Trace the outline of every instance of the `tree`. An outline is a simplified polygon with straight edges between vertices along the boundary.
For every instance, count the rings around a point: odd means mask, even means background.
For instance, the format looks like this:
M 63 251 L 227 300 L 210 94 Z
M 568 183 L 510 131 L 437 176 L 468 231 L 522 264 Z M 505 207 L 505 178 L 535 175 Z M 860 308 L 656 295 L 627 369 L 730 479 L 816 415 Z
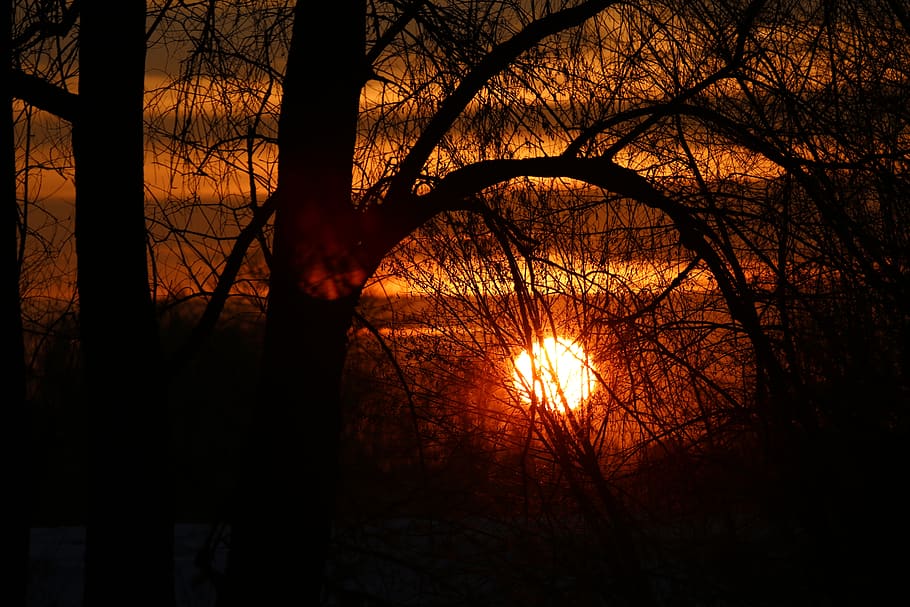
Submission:
M 173 604 L 173 529 L 166 394 L 160 382 L 162 368 L 155 311 L 149 285 L 146 252 L 143 109 L 146 20 L 145 1 L 119 3 L 116 8 L 101 2 L 81 2 L 79 24 L 79 99 L 73 130 L 76 194 L 76 240 L 78 260 L 79 317 L 89 415 L 89 503 L 87 527 L 85 596 L 86 604 L 113 605 L 129 599 L 147 605 Z M 118 87 L 110 88 L 112 49 L 119 54 Z M 112 267 L 112 254 L 119 261 Z
M 484 82 L 535 41 L 584 21 L 605 7 L 595 2 L 548 16 L 480 63 L 446 101 L 401 164 L 378 206 L 365 199 L 357 210 L 350 195 L 361 89 L 369 72 L 363 66 L 364 4 L 352 2 L 330 8 L 296 7 L 293 35 L 283 85 L 282 113 L 279 125 L 279 165 L 275 225 L 263 370 L 263 395 L 258 405 L 249 459 L 251 466 L 241 508 L 233 523 L 228 599 L 243 604 L 278 601 L 300 586 L 300 572 L 304 570 L 308 601 L 317 601 L 321 590 L 322 568 L 330 537 L 337 468 L 341 383 L 347 334 L 355 304 L 366 281 L 399 240 L 441 210 L 464 204 L 461 198 L 522 173 L 509 171 L 490 180 L 449 178 L 455 185 L 435 190 L 443 202 L 416 201 L 412 188 L 433 148 Z M 293 394 L 306 385 L 316 406 L 303 412 Z M 327 50 L 315 29 L 328 23 L 338 28 Z M 307 467 L 303 486 L 288 482 L 303 462 Z M 314 58 L 327 51 L 337 60 L 330 68 Z M 301 430 L 312 423 L 320 430 L 301 441 Z M 320 82 L 319 94 L 306 94 L 306 82 Z M 311 556 L 300 557 L 300 545 L 311 547 Z M 300 512 L 312 513 L 301 521 Z
M 14 127 L 10 71 L 12 64 L 12 2 L 3 4 L 0 25 L 0 56 L 3 62 L 2 110 L 3 114 L 0 130 L 2 153 L 2 195 L 4 210 L 3 263 L 3 318 L 8 352 L 5 358 L 11 366 L 4 375 L 3 393 L 7 395 L 5 402 L 5 432 L 3 437 L 6 484 L 5 492 L 12 497 L 11 512 L 5 518 L 0 542 L 4 547 L 4 562 L 12 564 L 4 572 L 0 594 L 4 603 L 12 605 L 26 605 L 28 579 L 30 470 L 20 457 L 28 452 L 30 427 L 26 396 L 25 352 L 19 287 L 18 216 Z
M 118 4 L 116 10 L 96 2 L 80 2 L 60 10 L 60 21 L 53 21 L 47 7 L 40 7 L 33 16 L 25 7 L 20 13 L 35 20 L 22 28 L 20 53 L 24 56 L 34 37 L 67 35 L 78 17 L 78 96 L 67 92 L 53 81 L 16 71 L 17 96 L 72 122 L 72 153 L 75 167 L 77 272 L 80 336 L 89 432 L 89 474 L 85 593 L 86 604 L 119 604 L 125 595 L 150 606 L 174 603 L 172 502 L 170 493 L 169 434 L 156 318 L 149 285 L 146 252 L 143 125 L 146 6 L 142 1 Z M 110 87 L 114 67 L 109 59 L 114 49 L 119 57 L 118 87 Z M 57 66 L 67 66 L 70 58 L 61 52 Z M 117 27 L 110 28 L 112 10 Z

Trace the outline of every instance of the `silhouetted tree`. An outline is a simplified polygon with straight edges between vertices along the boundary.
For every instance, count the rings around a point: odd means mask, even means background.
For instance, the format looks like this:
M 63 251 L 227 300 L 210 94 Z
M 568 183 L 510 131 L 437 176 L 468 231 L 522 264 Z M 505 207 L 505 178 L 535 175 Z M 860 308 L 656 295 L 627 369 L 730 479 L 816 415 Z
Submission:
M 441 210 L 470 206 L 470 194 L 527 172 L 556 176 L 573 172 L 570 165 L 533 171 L 533 165 L 478 166 L 477 174 L 453 172 L 421 201 L 413 189 L 430 154 L 484 83 L 537 41 L 584 22 L 611 3 L 590 2 L 549 15 L 506 42 L 478 64 L 447 97 L 390 178 L 378 204 L 368 198 L 355 205 L 350 196 L 361 92 L 372 71 L 364 64 L 365 3 L 348 1 L 328 8 L 297 4 L 283 91 L 278 139 L 279 159 L 274 246 L 272 254 L 261 398 L 254 413 L 251 448 L 241 503 L 233 521 L 227 601 L 237 604 L 278 601 L 303 590 L 307 602 L 319 601 L 324 563 L 331 532 L 340 427 L 340 393 L 347 335 L 355 305 L 367 279 L 399 241 Z M 634 188 L 638 178 L 609 162 L 590 165 L 605 182 L 612 178 Z M 334 34 L 326 38 L 317 34 L 330 24 Z M 333 57 L 331 65 L 319 59 L 324 52 Z M 400 17 L 406 25 L 413 17 L 407 12 Z M 318 93 L 308 90 L 316 82 Z
M 25 605 L 27 596 L 31 485 L 31 468 L 27 454 L 30 450 L 30 419 L 26 397 L 25 353 L 19 284 L 20 273 L 18 240 L 19 224 L 17 197 L 14 124 L 13 119 L 13 94 L 10 75 L 12 64 L 12 2 L 4 2 L 0 10 L 0 59 L 3 63 L 2 106 L 3 115 L 0 119 L 0 148 L 2 156 L 0 171 L 3 211 L 3 246 L 2 299 L 6 369 L 3 375 L 4 413 L 3 456 L 4 492 L 8 497 L 8 511 L 4 518 L 0 540 L 3 550 L 3 561 L 9 564 L 3 568 L 0 602 L 10 605 Z
M 89 477 L 85 589 L 85 604 L 108 605 L 128 600 L 149 605 L 173 604 L 173 531 L 169 429 L 155 314 L 148 279 L 146 245 L 143 123 L 146 7 L 142 1 L 109 6 L 98 2 L 79 2 L 58 11 L 50 6 L 19 12 L 33 21 L 20 29 L 23 56 L 34 37 L 66 35 L 78 18 L 78 96 L 35 74 L 16 71 L 17 96 L 72 122 L 72 153 L 75 167 L 78 310 L 89 434 Z M 60 69 L 74 58 L 64 51 L 57 58 Z M 116 53 L 119 61 L 111 62 L 111 53 Z
M 89 498 L 86 543 L 85 601 L 87 605 L 114 605 L 126 600 L 148 606 L 173 604 L 173 532 L 169 427 L 155 312 L 149 284 L 146 251 L 143 108 L 146 41 L 146 5 L 142 0 L 121 3 L 81 2 L 79 21 L 79 84 L 77 109 L 73 126 L 76 197 L 76 242 L 78 265 L 79 318 L 89 420 Z M 117 64 L 110 63 L 111 52 L 117 52 Z

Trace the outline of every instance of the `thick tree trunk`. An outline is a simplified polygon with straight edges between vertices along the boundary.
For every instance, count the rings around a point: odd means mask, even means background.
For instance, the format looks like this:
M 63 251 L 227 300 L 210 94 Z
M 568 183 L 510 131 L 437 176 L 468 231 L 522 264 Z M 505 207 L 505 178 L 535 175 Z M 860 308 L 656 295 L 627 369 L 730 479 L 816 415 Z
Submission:
M 2 99 L 3 115 L 0 119 L 0 145 L 2 149 L 2 185 L 0 189 L 4 207 L 2 257 L 2 319 L 5 329 L 3 333 L 6 352 L 2 391 L 4 402 L 2 415 L 4 432 L 0 440 L 3 446 L 4 483 L 1 488 L 6 496 L 6 511 L 0 531 L 1 558 L 4 565 L 0 585 L 0 604 L 12 606 L 25 605 L 27 600 L 29 541 L 29 502 L 31 495 L 28 465 L 30 427 L 25 388 L 25 367 L 23 331 L 20 303 L 17 235 L 18 213 L 16 195 L 16 173 L 13 125 L 11 79 L 6 75 L 11 66 L 11 2 L 3 2 L 0 35 L 2 39 Z
M 102 605 L 165 606 L 174 604 L 172 506 L 170 488 L 168 411 L 164 399 L 155 313 L 148 280 L 144 207 L 143 139 L 143 110 L 146 6 L 142 0 L 130 0 L 114 3 L 92 0 L 81 4 L 79 48 L 79 108 L 73 129 L 76 184 L 76 234 L 79 313 L 89 428 L 89 493 L 86 545 L 85 604 L 92 607 Z
M 363 284 L 375 267 L 376 259 L 366 257 L 361 215 L 353 211 L 351 195 L 354 144 L 364 70 L 364 1 L 348 0 L 330 3 L 299 3 L 296 9 L 294 31 L 283 88 L 282 113 L 279 125 L 279 170 L 274 245 L 260 393 L 253 414 L 248 455 L 233 519 L 227 585 L 223 599 L 228 605 L 250 607 L 285 603 L 319 605 L 334 509 L 340 418 L 340 389 L 346 351 L 347 331 Z
M 226 604 L 233 605 L 319 604 L 334 507 L 340 420 L 340 386 L 345 354 L 345 338 L 353 310 L 354 298 L 329 301 L 288 293 L 270 300 L 269 326 L 282 328 L 269 332 L 262 388 L 251 431 L 252 439 L 239 510 L 233 521 Z

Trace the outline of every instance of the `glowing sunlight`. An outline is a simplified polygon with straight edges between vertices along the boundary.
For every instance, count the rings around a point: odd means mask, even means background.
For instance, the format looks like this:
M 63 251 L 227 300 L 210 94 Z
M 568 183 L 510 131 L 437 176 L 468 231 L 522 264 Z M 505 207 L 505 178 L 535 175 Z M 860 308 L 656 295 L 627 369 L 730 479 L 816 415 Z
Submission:
M 533 345 L 533 358 L 526 349 L 514 359 L 514 382 L 524 401 L 530 403 L 534 394 L 538 402 L 558 410 L 566 406 L 571 409 L 578 407 L 590 394 L 594 387 L 595 378 L 592 365 L 582 347 L 563 338 L 548 337 Z

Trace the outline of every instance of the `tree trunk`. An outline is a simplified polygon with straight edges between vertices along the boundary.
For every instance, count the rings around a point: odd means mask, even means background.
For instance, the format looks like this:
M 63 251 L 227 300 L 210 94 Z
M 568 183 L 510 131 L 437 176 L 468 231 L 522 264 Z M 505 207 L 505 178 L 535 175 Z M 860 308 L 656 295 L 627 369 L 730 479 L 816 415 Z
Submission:
M 146 6 L 141 0 L 112 3 L 93 0 L 81 4 L 79 44 L 79 107 L 73 130 L 76 185 L 76 236 L 79 313 L 89 434 L 89 497 L 86 531 L 85 605 L 94 606 L 131 604 L 160 607 L 175 604 L 173 570 L 173 528 L 169 460 L 169 434 L 154 306 L 149 289 L 144 208 L 143 113 Z
M 3 486 L 7 509 L 0 532 L 0 544 L 2 551 L 3 572 L 0 584 L 0 604 L 12 606 L 26 605 L 27 595 L 29 544 L 29 505 L 32 492 L 29 483 L 30 430 L 25 387 L 25 359 L 21 310 L 17 240 L 18 212 L 16 197 L 16 176 L 11 81 L 7 74 L 12 64 L 11 37 L 12 2 L 3 2 L 1 26 L 3 68 L 2 89 L 3 116 L 0 122 L 0 146 L 2 150 L 2 198 L 6 200 L 5 221 L 3 244 L 2 304 L 6 352 L 2 391 L 4 399 L 2 444 L 5 482 Z
M 329 301 L 287 293 L 270 301 L 268 326 L 277 328 L 268 333 L 262 386 L 251 434 L 251 452 L 247 461 L 240 507 L 233 521 L 226 601 L 227 605 L 279 605 L 291 600 L 300 604 L 319 604 L 334 508 L 340 426 L 340 389 L 347 333 L 355 299 Z
M 223 601 L 232 606 L 265 606 L 286 603 L 319 604 L 334 509 L 340 422 L 340 388 L 345 359 L 347 333 L 361 289 L 378 262 L 366 256 L 361 228 L 363 216 L 353 210 L 351 196 L 354 144 L 364 72 L 364 2 L 358 0 L 329 3 L 299 3 L 296 8 L 294 30 L 283 87 L 282 112 L 279 124 L 279 168 L 274 245 L 260 389 L 251 425 L 250 442 L 232 526 L 227 586 Z

